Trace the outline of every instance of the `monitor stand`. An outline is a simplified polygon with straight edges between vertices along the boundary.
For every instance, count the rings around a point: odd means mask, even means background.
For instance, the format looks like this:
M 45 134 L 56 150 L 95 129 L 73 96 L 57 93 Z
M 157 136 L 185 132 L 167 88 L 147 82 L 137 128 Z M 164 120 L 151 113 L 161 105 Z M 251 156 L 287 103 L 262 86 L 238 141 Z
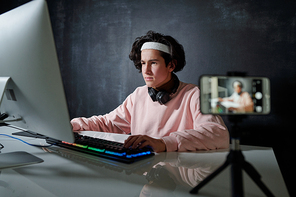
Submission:
M 10 168 L 20 167 L 22 166 L 34 164 L 43 162 L 43 160 L 31 154 L 24 151 L 14 151 L 16 152 L 0 153 L 0 170 Z M 9 81 L 10 77 L 0 77 L 0 106 L 2 101 L 6 87 Z M 2 115 L 0 120 L 0 124 L 7 122 L 16 121 L 21 120 L 21 118 L 10 119 L 8 120 L 3 120 L 8 116 L 4 115 Z
M 4 95 L 5 89 L 7 85 L 10 78 L 11 77 L 0 77 L 0 106 Z
M 0 171 L 3 169 L 20 167 L 33 164 L 40 163 L 45 161 L 29 153 L 22 151 L 14 151 L 16 152 L 1 153 L 0 156 Z
M 10 79 L 10 77 L 0 77 L 0 105 L 1 107 L 2 99 L 3 99 L 6 87 Z M 1 114 L 1 111 L 0 113 L 0 124 L 2 123 L 18 121 L 22 120 L 22 118 L 20 117 L 8 117 L 8 115 L 6 114 Z M 5 120 L 4 119 L 8 118 L 9 119 Z

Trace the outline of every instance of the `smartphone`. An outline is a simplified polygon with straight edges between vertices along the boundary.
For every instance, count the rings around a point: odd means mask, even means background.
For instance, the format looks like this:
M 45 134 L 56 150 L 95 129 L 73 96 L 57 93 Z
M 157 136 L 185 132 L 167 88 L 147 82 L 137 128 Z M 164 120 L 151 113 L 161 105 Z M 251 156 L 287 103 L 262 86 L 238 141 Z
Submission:
M 204 75 L 200 77 L 200 103 L 201 113 L 206 114 L 233 115 L 249 114 L 250 115 L 261 115 L 270 113 L 270 82 L 268 78 L 264 77 L 253 77 L 223 76 L 218 76 Z

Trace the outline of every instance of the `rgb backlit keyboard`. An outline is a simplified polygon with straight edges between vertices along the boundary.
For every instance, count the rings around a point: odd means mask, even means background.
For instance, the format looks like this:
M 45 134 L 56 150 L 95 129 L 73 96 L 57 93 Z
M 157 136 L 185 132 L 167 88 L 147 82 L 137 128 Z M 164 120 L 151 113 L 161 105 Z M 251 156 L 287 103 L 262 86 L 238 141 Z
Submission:
M 63 141 L 57 141 L 47 140 L 48 143 L 74 150 L 89 154 L 95 155 L 103 157 L 122 162 L 127 163 L 131 163 L 148 157 L 154 155 L 153 151 L 150 147 L 145 147 L 141 149 L 124 148 L 123 143 L 116 142 L 93 137 L 85 136 L 75 133 L 75 139 L 74 143 L 71 143 Z

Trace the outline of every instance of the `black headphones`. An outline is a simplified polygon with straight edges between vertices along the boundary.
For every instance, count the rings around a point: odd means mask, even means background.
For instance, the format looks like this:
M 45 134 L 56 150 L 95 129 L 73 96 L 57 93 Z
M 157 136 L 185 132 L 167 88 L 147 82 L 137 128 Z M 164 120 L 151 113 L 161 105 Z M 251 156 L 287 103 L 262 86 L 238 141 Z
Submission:
M 151 87 L 148 87 L 148 93 L 152 100 L 155 102 L 157 101 L 162 105 L 166 103 L 170 100 L 170 94 L 172 94 L 165 91 L 158 91 Z M 174 74 L 172 72 L 172 76 L 174 81 L 174 85 L 172 91 L 172 93 L 175 93 L 177 90 L 179 85 L 179 81 L 178 77 Z

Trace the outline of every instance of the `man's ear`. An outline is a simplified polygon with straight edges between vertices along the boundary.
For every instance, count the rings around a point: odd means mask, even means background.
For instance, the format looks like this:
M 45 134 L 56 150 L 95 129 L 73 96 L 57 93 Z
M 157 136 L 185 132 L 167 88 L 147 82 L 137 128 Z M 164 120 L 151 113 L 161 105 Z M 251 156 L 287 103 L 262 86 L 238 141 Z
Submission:
M 172 60 L 168 65 L 169 69 L 170 67 L 170 72 L 171 72 L 175 69 L 177 64 L 177 60 Z

